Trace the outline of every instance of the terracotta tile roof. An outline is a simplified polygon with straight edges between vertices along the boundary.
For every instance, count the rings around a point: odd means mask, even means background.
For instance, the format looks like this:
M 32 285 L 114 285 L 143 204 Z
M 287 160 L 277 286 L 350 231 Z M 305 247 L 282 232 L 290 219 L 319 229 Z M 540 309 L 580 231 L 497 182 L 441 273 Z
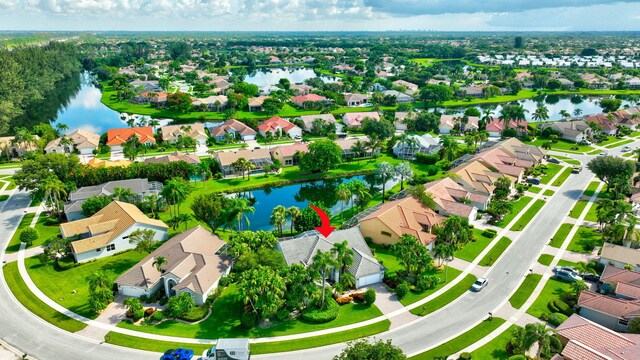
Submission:
M 583 344 L 579 342 L 575 341 L 569 341 L 565 346 L 562 352 L 562 355 L 569 359 L 584 360 L 611 360 L 611 358 L 601 353 L 594 349 L 590 348 Z
M 607 265 L 603 271 L 599 281 L 604 282 L 615 283 L 621 282 L 630 283 L 640 285 L 640 272 L 625 269 L 616 267 L 611 265 Z
M 275 116 L 267 120 L 266 120 L 261 124 L 257 127 L 263 132 L 277 132 L 280 127 L 287 133 L 292 129 L 298 128 L 297 126 L 288 121 L 277 116 Z
M 361 112 L 345 113 L 343 116 L 343 123 L 350 127 L 360 127 L 365 118 L 376 120 L 380 120 L 380 116 L 378 112 L 373 111 L 369 112 Z
M 473 210 L 472 206 L 461 202 L 472 194 L 452 179 L 447 177 L 425 184 L 425 191 L 431 195 L 433 199 L 447 214 L 456 215 L 464 217 L 468 217 Z M 482 195 L 483 203 L 487 200 L 486 196 Z
M 84 130 L 76 130 L 65 136 L 72 140 L 74 145 L 77 149 L 92 148 L 97 148 L 99 145 L 100 135 L 95 134 Z M 62 137 L 51 141 L 46 145 L 45 150 L 59 146 Z
M 501 132 L 505 130 L 505 122 L 497 118 L 493 118 L 486 126 L 486 131 L 491 132 Z M 527 132 L 527 120 L 510 120 L 508 124 L 507 128 L 516 130 L 519 132 Z
M 211 136 L 216 137 L 221 135 L 230 130 L 236 131 L 241 135 L 253 135 L 257 134 L 257 132 L 245 124 L 239 121 L 234 119 L 230 119 L 221 125 L 212 129 L 211 132 Z
M 618 296 L 622 296 L 633 299 L 640 300 L 640 285 L 633 284 L 631 283 L 619 282 L 615 288 L 615 292 Z
M 291 101 L 295 103 L 303 103 L 308 101 L 313 102 L 327 101 L 328 99 L 325 97 L 315 94 L 311 93 L 311 94 L 304 95 L 292 97 Z
M 189 154 L 181 154 L 177 151 L 172 154 L 154 157 L 147 158 L 143 161 L 146 163 L 167 163 L 179 161 L 184 161 L 190 164 L 196 164 L 200 163 L 200 159 L 197 155 L 193 153 Z
M 272 149 L 272 153 L 277 152 L 283 157 L 291 157 L 297 152 L 305 153 L 308 152 L 308 144 L 306 143 L 294 143 L 296 144 L 289 145 L 285 145 L 277 147 Z
M 626 300 L 608 296 L 588 291 L 582 291 L 577 304 L 581 307 L 587 308 L 619 318 L 624 318 L 635 317 L 634 315 L 640 314 L 640 302 L 633 300 Z
M 176 139 L 181 136 L 186 136 L 190 137 L 194 139 L 209 139 L 205 131 L 203 123 L 191 123 L 193 124 L 177 125 L 170 125 L 161 127 L 162 139 L 165 141 L 172 141 Z
M 504 176 L 503 174 L 494 171 L 481 162 L 476 160 L 466 163 L 458 166 L 450 171 L 459 176 L 456 182 L 460 183 L 460 181 L 465 185 L 469 187 L 467 190 L 474 190 L 484 194 L 492 194 L 495 187 L 493 184 L 496 180 Z M 515 178 L 508 175 L 506 176 L 513 182 Z
M 111 129 L 107 131 L 107 139 L 106 146 L 122 145 L 132 136 L 137 136 L 141 143 L 151 142 L 152 143 L 156 143 L 155 139 L 153 135 L 153 129 L 150 125 L 146 127 L 123 128 L 117 129 Z
M 149 218 L 134 205 L 118 201 L 114 201 L 91 217 L 61 224 L 60 229 L 63 237 L 67 238 L 83 234 L 89 234 L 90 237 L 70 242 L 71 247 L 76 254 L 96 249 L 104 246 L 108 244 L 126 230 L 136 223 L 144 224 L 165 229 L 169 227 L 161 221 Z

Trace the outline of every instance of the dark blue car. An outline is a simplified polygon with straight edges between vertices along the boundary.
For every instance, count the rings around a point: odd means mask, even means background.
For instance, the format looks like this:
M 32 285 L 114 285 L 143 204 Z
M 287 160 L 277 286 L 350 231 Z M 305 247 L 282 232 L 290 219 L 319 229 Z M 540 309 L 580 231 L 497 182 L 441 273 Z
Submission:
M 161 360 L 191 360 L 193 356 L 194 352 L 194 351 L 190 349 L 179 348 L 177 349 L 170 349 L 166 351 L 165 352 L 161 358 Z
M 166 351 L 165 352 L 161 358 L 161 360 L 175 360 L 174 355 L 175 350 L 174 349 L 170 349 Z

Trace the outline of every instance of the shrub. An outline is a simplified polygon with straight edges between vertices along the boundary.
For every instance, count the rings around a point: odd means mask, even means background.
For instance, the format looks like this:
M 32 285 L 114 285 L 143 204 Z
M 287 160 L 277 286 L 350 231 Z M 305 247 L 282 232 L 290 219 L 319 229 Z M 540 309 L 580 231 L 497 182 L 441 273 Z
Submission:
M 158 322 L 163 320 L 164 319 L 164 315 L 162 311 L 155 311 L 152 316 L 152 318 L 154 321 L 158 321 Z
M 364 293 L 355 293 L 350 295 L 355 302 L 360 303 L 365 301 L 365 297 Z
M 439 156 L 435 155 L 428 155 L 421 153 L 416 153 L 415 156 L 416 162 L 421 164 L 432 165 L 436 164 L 439 160 Z
M 467 352 L 464 352 L 459 355 L 459 360 L 470 360 L 472 359 L 471 354 Z
M 427 290 L 432 289 L 436 286 L 438 282 L 438 278 L 434 275 L 420 274 L 416 280 L 415 289 L 418 292 L 423 292 Z
M 336 319 L 339 313 L 339 306 L 337 302 L 330 298 L 326 298 L 326 309 L 318 309 L 314 308 L 308 309 L 302 312 L 301 316 L 303 320 L 313 323 L 325 323 Z
M 342 296 L 344 297 L 340 297 L 335 300 L 339 305 L 344 305 L 349 303 L 354 299 L 350 296 Z
M 159 304 L 159 305 L 163 306 L 164 305 L 168 302 L 168 298 L 166 297 L 162 297 L 164 298 L 160 298 L 158 302 Z
M 133 313 L 133 317 L 134 321 L 136 321 L 144 317 L 144 313 L 145 314 L 143 309 L 139 309 L 141 310 L 138 310 Z
M 573 315 L 574 311 L 567 303 L 560 299 L 556 299 L 552 301 L 554 302 L 553 303 L 558 310 L 557 312 L 559 312 L 568 316 Z
M 33 228 L 29 227 L 28 227 L 21 231 L 19 238 L 22 243 L 26 243 L 28 245 L 32 245 L 33 242 L 38 240 L 39 236 L 39 234 L 37 230 Z
M 552 313 L 547 316 L 547 320 L 546 321 L 555 326 L 558 326 L 567 320 L 567 316 L 561 313 Z
M 148 317 L 152 316 L 155 311 L 154 308 L 147 308 L 144 313 L 144 317 Z
M 376 294 L 375 290 L 371 289 L 369 289 L 365 292 L 364 297 L 364 299 L 366 304 L 371 305 L 375 303 L 376 298 Z
M 383 280 L 384 283 L 392 289 L 395 289 L 398 285 L 398 281 L 397 277 L 385 277 Z
M 68 257 L 64 257 L 64 258 L 59 259 L 57 268 L 62 271 L 67 270 L 75 266 L 75 263 L 73 259 Z
M 521 354 L 517 354 L 517 355 L 512 356 L 507 359 L 509 360 L 527 360 L 527 358 L 526 356 Z
M 480 234 L 484 237 L 489 238 L 494 238 L 496 235 L 497 234 L 496 230 L 492 229 L 486 229 Z
M 139 300 L 143 303 L 148 303 L 148 299 L 147 295 L 141 295 L 139 298 Z
M 404 298 L 409 292 L 410 290 L 409 286 L 405 283 L 402 283 L 396 287 L 395 292 L 395 293 L 399 300 L 400 299 Z
M 250 329 L 254 327 L 256 323 L 257 319 L 257 315 L 255 313 L 245 312 L 244 312 L 241 317 L 241 325 L 247 329 Z
M 288 310 L 284 309 L 280 309 L 276 314 L 276 316 L 277 320 L 282 321 L 286 319 L 289 315 L 290 313 Z
M 219 281 L 219 286 L 225 287 L 232 283 L 232 279 L 229 277 L 222 277 Z
M 547 305 L 548 309 L 553 313 L 560 312 L 554 303 L 554 301 L 555 299 L 551 300 L 550 300 Z

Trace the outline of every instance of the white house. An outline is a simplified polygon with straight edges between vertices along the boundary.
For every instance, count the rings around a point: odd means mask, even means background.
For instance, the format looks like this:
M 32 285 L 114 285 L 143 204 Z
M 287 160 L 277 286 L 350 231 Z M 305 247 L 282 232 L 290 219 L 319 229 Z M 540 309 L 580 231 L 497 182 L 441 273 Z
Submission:
M 393 152 L 396 157 L 404 159 L 415 159 L 417 153 L 432 155 L 438 152 L 442 148 L 439 144 L 439 139 L 433 137 L 429 134 L 425 134 L 423 135 L 408 135 L 406 139 L 397 141 L 393 148 Z
M 619 268 L 625 268 L 626 265 L 631 265 L 635 271 L 640 271 L 640 249 L 634 249 L 605 242 L 601 248 L 600 263 L 607 265 L 612 265 Z
M 168 226 L 160 220 L 150 219 L 134 205 L 118 201 L 114 201 L 91 217 L 61 224 L 60 228 L 62 237 L 68 240 L 79 236 L 80 240 L 70 241 L 70 246 L 76 262 L 84 262 L 95 259 L 106 257 L 125 250 L 131 249 L 136 246 L 128 241 L 131 233 L 137 230 L 151 229 L 155 232 L 154 239 L 159 241 L 167 239 Z
M 191 296 L 196 305 L 201 305 L 216 289 L 221 278 L 228 275 L 232 266 L 232 259 L 226 255 L 226 243 L 217 236 L 199 225 L 175 236 L 163 244 L 125 273 L 115 280 L 120 294 L 133 297 L 148 296 L 163 288 L 167 297 L 187 293 Z M 159 271 L 153 263 L 160 255 L 168 261 Z
M 65 136 L 53 140 L 46 145 L 44 149 L 46 153 L 72 153 L 73 151 L 77 151 L 82 155 L 88 155 L 93 154 L 93 151 L 98 149 L 100 136 L 96 134 L 83 130 L 76 130 Z
M 161 128 L 162 137 L 163 141 L 170 143 L 174 143 L 178 141 L 181 137 L 189 137 L 194 139 L 198 145 L 206 145 L 207 139 L 208 141 L 208 136 L 205 131 L 204 125 L 201 123 L 191 123 L 193 124 L 177 125 L 168 125 Z
M 287 135 L 293 138 L 302 136 L 302 129 L 288 121 L 277 116 L 275 116 L 265 121 L 257 127 L 260 134 L 264 137 L 266 137 L 268 133 L 271 133 L 274 137 Z

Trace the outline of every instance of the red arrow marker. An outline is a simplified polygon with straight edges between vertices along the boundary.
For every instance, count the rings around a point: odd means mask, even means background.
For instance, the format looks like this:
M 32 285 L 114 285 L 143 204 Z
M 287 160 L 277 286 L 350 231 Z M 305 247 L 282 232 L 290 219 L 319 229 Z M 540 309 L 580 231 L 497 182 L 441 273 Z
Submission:
M 335 230 L 335 227 L 334 227 L 330 225 L 330 221 L 328 215 L 321 209 L 315 206 L 311 205 L 308 206 L 317 212 L 320 217 L 322 223 L 320 227 L 315 227 L 315 229 L 319 232 L 326 238 Z

